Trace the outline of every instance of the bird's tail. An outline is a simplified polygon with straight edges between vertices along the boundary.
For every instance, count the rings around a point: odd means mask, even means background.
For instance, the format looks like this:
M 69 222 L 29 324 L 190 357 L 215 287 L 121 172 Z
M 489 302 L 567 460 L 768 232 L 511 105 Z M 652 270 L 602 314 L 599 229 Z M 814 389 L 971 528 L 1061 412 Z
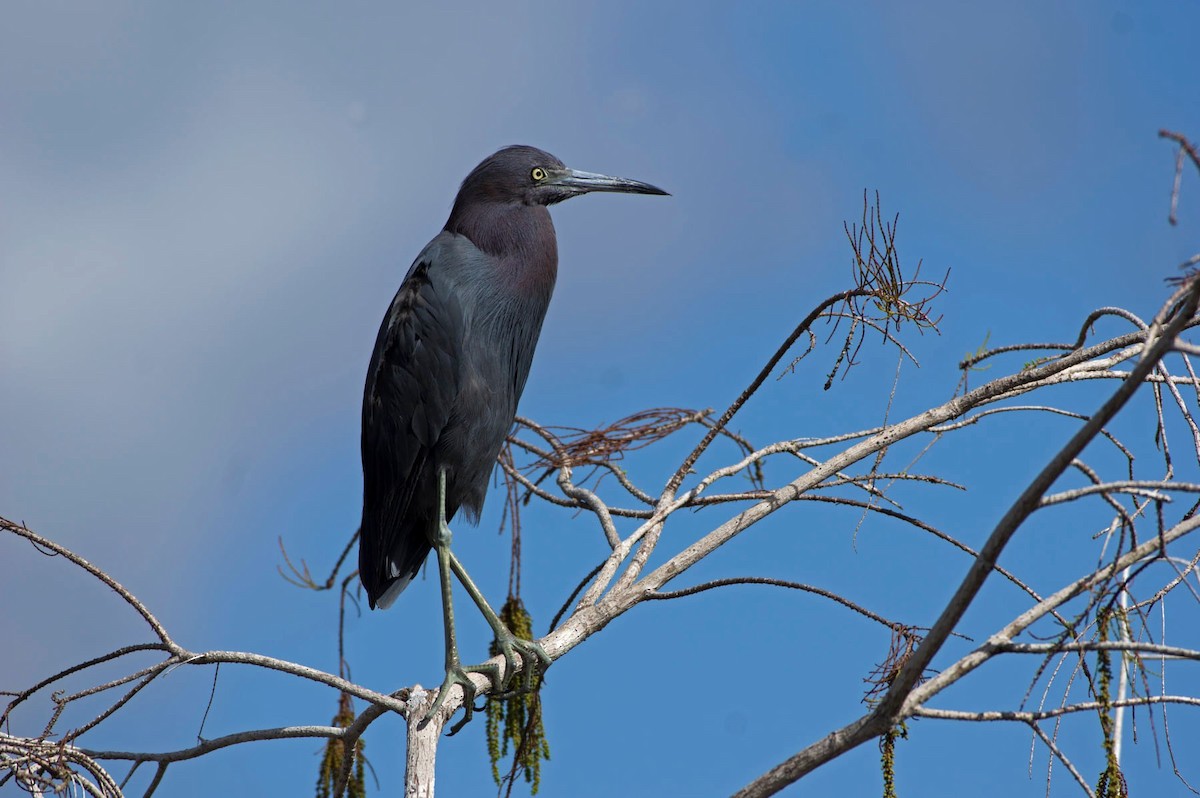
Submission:
M 366 591 L 371 608 L 387 609 L 418 573 L 432 548 L 426 532 L 428 521 L 408 521 L 390 526 L 372 522 L 378 520 L 364 518 L 360 536 L 359 563 L 361 580 Z

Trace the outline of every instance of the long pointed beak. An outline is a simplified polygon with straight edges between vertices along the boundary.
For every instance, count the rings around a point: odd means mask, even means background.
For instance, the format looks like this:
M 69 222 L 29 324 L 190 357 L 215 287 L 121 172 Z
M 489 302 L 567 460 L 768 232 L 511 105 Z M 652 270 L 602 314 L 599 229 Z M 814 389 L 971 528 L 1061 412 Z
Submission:
M 658 195 L 670 195 L 666 191 L 645 182 L 570 169 L 566 169 L 556 174 L 552 174 L 547 183 L 567 189 L 574 194 L 581 194 L 591 192 L 611 192 Z

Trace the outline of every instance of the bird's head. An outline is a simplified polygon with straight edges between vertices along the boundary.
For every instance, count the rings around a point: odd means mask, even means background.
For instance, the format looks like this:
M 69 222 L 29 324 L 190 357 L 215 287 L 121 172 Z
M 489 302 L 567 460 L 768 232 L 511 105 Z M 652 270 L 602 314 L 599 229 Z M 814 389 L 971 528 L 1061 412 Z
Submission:
M 536 206 L 548 206 L 579 195 L 591 192 L 611 192 L 665 195 L 665 191 L 643 182 L 570 169 L 553 155 L 530 146 L 514 145 L 502 149 L 485 159 L 465 179 L 460 189 L 456 205 L 466 202 L 487 202 Z

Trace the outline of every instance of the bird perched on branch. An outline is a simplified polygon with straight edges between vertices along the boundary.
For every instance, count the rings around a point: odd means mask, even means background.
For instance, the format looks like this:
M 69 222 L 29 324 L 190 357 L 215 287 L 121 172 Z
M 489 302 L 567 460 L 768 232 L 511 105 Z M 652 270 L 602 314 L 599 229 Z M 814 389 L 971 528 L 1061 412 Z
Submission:
M 568 169 L 558 158 L 530 146 L 510 146 L 486 158 L 463 181 L 444 229 L 416 257 L 381 324 L 366 378 L 361 441 L 364 493 L 359 556 L 360 576 L 372 608 L 390 606 L 417 573 L 432 547 L 437 553 L 445 627 L 446 678 L 426 718 L 434 716 L 455 683 L 463 689 L 466 715 L 455 730 L 470 718 L 475 689 L 467 673 L 483 672 L 499 690 L 507 690 L 516 670 L 515 654 L 520 654 L 527 689 L 550 660 L 538 643 L 519 639 L 506 629 L 451 550 L 450 522 L 461 508 L 470 521 L 478 521 L 491 472 L 514 417 L 557 277 L 557 244 L 548 206 L 592 191 L 666 195 L 648 183 Z M 457 657 L 450 573 L 454 573 L 493 629 L 506 664 L 502 675 L 494 665 L 463 667 Z

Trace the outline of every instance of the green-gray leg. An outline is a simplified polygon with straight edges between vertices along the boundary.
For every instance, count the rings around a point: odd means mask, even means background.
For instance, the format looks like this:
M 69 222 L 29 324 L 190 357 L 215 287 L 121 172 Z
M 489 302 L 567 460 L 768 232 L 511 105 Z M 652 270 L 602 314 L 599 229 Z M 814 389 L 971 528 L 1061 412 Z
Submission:
M 450 728 L 449 736 L 457 733 L 471 718 L 474 712 L 475 685 L 470 679 L 468 671 L 461 666 L 457 647 L 454 620 L 451 573 L 452 557 L 450 550 L 452 534 L 445 519 L 446 476 L 444 470 L 439 473 L 438 494 L 439 515 L 436 529 L 432 531 L 433 543 L 437 557 L 443 608 L 446 674 L 436 699 L 426 714 L 423 722 L 426 722 L 438 712 L 448 695 L 451 687 L 456 684 L 463 689 L 464 718 Z M 494 680 L 494 674 L 488 674 Z
M 426 721 L 439 711 L 453 685 L 458 684 L 464 691 L 464 718 L 451 728 L 449 735 L 457 733 L 471 718 L 474 712 L 475 687 L 469 676 L 469 672 L 477 672 L 486 676 L 501 693 L 507 691 L 516 669 L 514 652 L 521 655 L 523 666 L 522 689 L 527 691 L 535 688 L 537 673 L 551 663 L 550 658 L 536 642 L 523 640 L 512 634 L 504 625 L 450 549 L 452 534 L 445 518 L 446 492 L 446 476 L 444 470 L 439 473 L 438 492 L 439 517 L 432 541 L 438 558 L 439 578 L 442 594 L 445 640 L 445 657 L 446 675 L 437 697 L 425 717 Z M 504 675 L 502 680 L 497 665 L 485 664 L 463 668 L 459 659 L 455 633 L 452 594 L 451 570 L 457 576 L 492 628 L 505 659 Z
M 505 668 L 502 682 L 492 678 L 493 683 L 500 693 L 507 692 L 516 671 L 514 652 L 520 654 L 523 666 L 521 690 L 528 692 L 536 688 L 538 673 L 551 664 L 551 659 L 537 642 L 520 639 L 510 632 L 486 600 L 456 556 L 448 550 L 449 565 L 478 607 L 492 629 L 505 661 Z

